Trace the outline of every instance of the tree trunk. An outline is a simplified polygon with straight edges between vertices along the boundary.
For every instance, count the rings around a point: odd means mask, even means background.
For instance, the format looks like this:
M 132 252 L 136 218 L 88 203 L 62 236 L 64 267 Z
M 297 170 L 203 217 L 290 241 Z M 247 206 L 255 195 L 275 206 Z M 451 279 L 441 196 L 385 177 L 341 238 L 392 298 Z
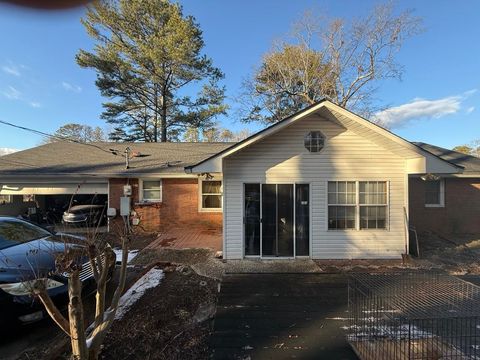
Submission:
M 83 308 L 81 296 L 82 285 L 79 276 L 79 270 L 76 270 L 71 273 L 68 284 L 69 301 L 68 310 L 69 315 L 70 331 L 72 351 L 73 358 L 76 360 L 87 360 L 88 358 L 83 312 Z
M 167 116 L 167 109 L 166 100 L 164 95 L 163 94 L 161 100 L 162 98 L 161 118 L 161 142 L 167 142 Z

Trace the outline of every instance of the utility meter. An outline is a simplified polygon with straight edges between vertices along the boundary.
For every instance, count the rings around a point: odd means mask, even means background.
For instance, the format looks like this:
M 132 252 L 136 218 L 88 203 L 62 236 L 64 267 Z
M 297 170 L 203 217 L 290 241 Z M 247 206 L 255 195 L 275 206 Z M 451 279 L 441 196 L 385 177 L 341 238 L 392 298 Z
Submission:
M 132 189 L 131 185 L 125 185 L 123 188 L 123 192 L 124 196 L 131 196 L 132 194 Z

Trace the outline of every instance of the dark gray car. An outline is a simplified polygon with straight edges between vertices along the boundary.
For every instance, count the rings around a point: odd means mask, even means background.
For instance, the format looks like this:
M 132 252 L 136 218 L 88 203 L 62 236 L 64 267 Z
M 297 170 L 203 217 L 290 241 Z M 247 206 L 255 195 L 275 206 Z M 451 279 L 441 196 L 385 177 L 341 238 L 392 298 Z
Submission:
M 84 238 L 66 234 L 55 234 L 41 227 L 30 222 L 14 218 L 0 216 L 0 314 L 1 324 L 22 324 L 37 321 L 45 317 L 45 310 L 38 300 L 31 295 L 31 286 L 36 279 L 44 279 L 50 296 L 56 305 L 61 308 L 68 303 L 68 274 L 60 274 L 56 267 L 56 257 L 68 248 L 77 248 L 82 254 L 84 247 Z M 94 290 L 95 286 L 92 269 L 87 256 L 80 256 L 78 260 L 81 267 L 80 278 L 84 289 L 83 294 L 88 294 L 90 290 Z M 115 264 L 109 271 L 113 274 Z
M 62 219 L 64 224 L 75 225 L 90 226 L 94 226 L 101 225 L 105 222 L 106 218 L 106 205 L 88 204 L 83 205 L 76 205 L 71 207 L 66 211 L 64 213 Z

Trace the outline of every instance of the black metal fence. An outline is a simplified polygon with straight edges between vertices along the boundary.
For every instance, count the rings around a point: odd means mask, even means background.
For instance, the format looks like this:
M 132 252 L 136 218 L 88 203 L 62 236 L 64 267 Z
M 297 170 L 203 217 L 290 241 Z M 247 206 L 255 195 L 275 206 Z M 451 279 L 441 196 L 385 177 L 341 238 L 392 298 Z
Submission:
M 480 287 L 452 276 L 438 273 L 419 273 L 371 274 L 354 274 L 349 280 L 349 323 L 347 327 L 348 339 L 358 356 L 363 359 L 480 359 Z

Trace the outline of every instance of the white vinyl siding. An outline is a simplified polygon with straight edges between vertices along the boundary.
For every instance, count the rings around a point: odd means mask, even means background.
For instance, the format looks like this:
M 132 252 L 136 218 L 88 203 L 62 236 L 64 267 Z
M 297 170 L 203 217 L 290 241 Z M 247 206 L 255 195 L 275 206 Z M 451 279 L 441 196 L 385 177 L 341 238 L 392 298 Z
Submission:
M 404 220 L 406 160 L 369 140 L 328 120 L 313 115 L 289 126 L 255 144 L 223 159 L 224 227 L 225 240 L 224 255 L 227 259 L 243 259 L 243 183 L 310 183 L 311 211 L 311 257 L 319 259 L 388 258 L 399 258 L 404 250 L 405 239 Z M 328 190 L 327 186 L 329 181 L 385 181 L 388 187 L 387 230 L 365 229 L 360 231 L 344 230 L 328 231 Z M 304 146 L 304 135 L 311 131 L 321 131 L 326 137 L 324 149 L 317 153 L 310 153 Z

